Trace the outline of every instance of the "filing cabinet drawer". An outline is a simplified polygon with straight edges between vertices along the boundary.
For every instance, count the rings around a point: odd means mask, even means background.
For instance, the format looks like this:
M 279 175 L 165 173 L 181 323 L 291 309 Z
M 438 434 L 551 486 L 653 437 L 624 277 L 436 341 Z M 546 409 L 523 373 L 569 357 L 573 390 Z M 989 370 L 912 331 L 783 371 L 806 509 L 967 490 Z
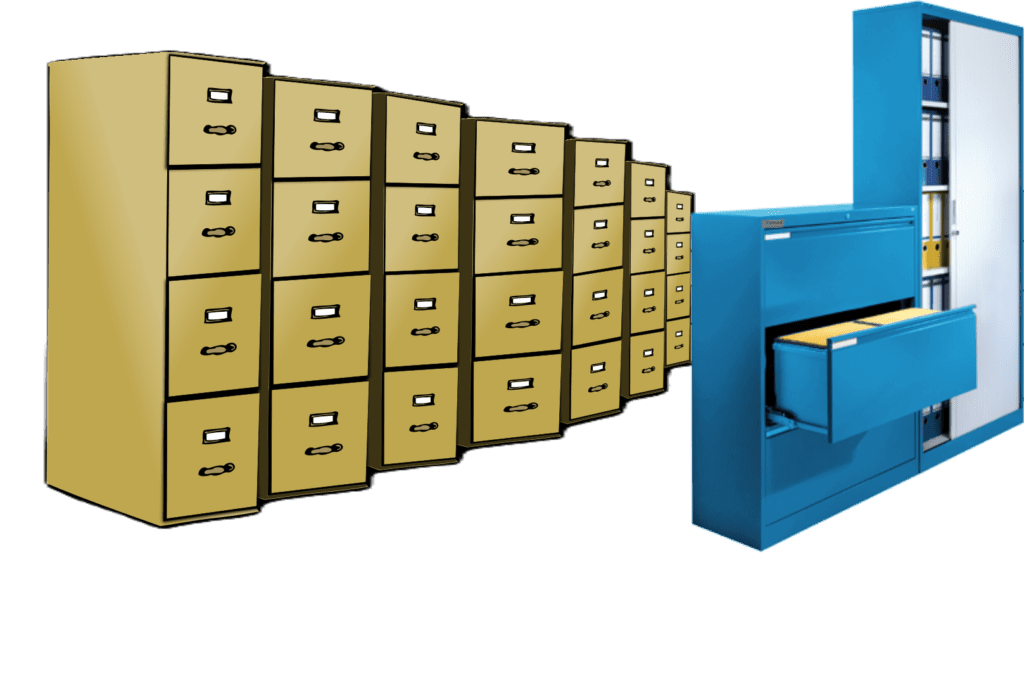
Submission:
M 572 346 L 580 345 L 621 336 L 622 328 L 622 297 L 624 289 L 623 269 L 616 269 L 610 271 L 581 275 L 573 278 L 572 323 Z
M 456 441 L 458 368 L 447 368 L 384 373 L 384 465 L 392 465 L 454 458 L 456 454 Z
M 274 80 L 275 91 L 274 150 L 274 176 L 278 178 L 303 177 L 368 177 L 370 173 L 372 91 L 368 89 Z
M 561 354 L 543 356 L 474 362 L 473 437 L 474 442 L 543 435 L 559 432 L 560 369 Z
M 368 411 L 368 382 L 361 382 L 272 390 L 270 485 L 271 494 L 363 483 L 366 479 Z
M 562 126 L 534 125 L 487 121 L 481 121 L 477 124 L 476 151 L 476 196 L 559 195 L 563 193 L 564 144 L 566 129 Z
M 623 202 L 624 198 L 625 154 L 626 144 L 590 142 L 578 141 L 575 147 L 574 186 L 574 206 L 598 205 Z
M 562 243 L 562 198 L 542 198 L 538 199 L 520 199 L 476 201 L 475 210 L 474 240 L 476 273 L 553 269 L 561 267 Z
M 589 347 L 571 350 L 571 396 L 570 417 L 574 419 L 615 410 L 620 407 L 621 355 L 621 341 L 617 341 Z
M 167 483 L 166 516 L 170 519 L 256 507 L 257 466 L 259 433 L 259 394 L 167 403 Z
M 690 315 L 691 309 L 690 289 L 691 273 L 673 275 L 666 277 L 667 297 L 667 318 L 676 318 Z
M 649 219 L 647 220 L 631 220 L 631 230 L 630 259 L 631 273 L 636 273 L 665 270 L 665 242 L 664 219 Z
M 623 266 L 623 205 L 603 207 L 575 210 L 573 218 L 573 265 L 575 273 L 578 273 Z
M 425 270 L 458 269 L 459 188 L 387 187 L 385 205 L 385 268 L 387 272 Z
M 692 196 L 689 194 L 670 192 L 666 192 L 666 206 L 667 228 L 668 233 L 689 233 L 692 210 Z
M 263 65 L 249 65 L 175 56 L 170 56 L 170 84 L 168 165 L 260 164 Z M 124 121 L 137 125 L 143 121 Z M 133 83 L 125 83 L 125 88 L 131 88 Z M 163 121 L 150 121 L 158 126 Z
M 666 237 L 666 273 L 669 275 L 690 272 L 690 234 L 671 234 Z
M 665 276 L 661 273 L 650 273 L 630 277 L 630 293 L 631 297 L 630 310 L 630 332 L 635 333 L 664 328 L 665 312 Z
M 386 183 L 398 183 L 459 184 L 459 172 L 461 107 L 394 96 L 378 93 L 376 97 L 387 97 L 386 122 Z
M 459 273 L 447 273 L 399 275 L 386 276 L 385 303 L 385 344 L 386 366 L 391 367 L 452 363 L 458 361 L 458 319 Z
M 260 275 L 246 275 L 169 282 L 169 377 L 168 394 L 172 396 L 251 388 L 258 387 L 260 331 Z M 132 310 L 124 310 L 125 323 L 130 323 Z
M 279 277 L 367 271 L 369 267 L 369 181 L 336 181 L 332 182 L 280 182 L 274 184 L 273 229 L 273 276 Z
M 666 365 L 673 365 L 686 362 L 691 360 L 690 335 L 691 325 L 691 318 L 669 320 L 666 324 Z
M 629 338 L 630 347 L 629 384 L 629 394 L 634 395 L 664 388 L 665 358 L 665 331 L 660 331 Z
M 259 269 L 260 199 L 260 169 L 169 170 L 168 225 L 168 276 L 185 276 Z
M 363 275 L 274 282 L 273 314 L 273 385 L 364 376 L 368 369 L 368 341 L 370 276 Z
M 475 324 L 475 356 L 481 357 L 558 350 L 561 343 L 562 271 L 501 276 L 480 277 L 476 279 Z
M 633 164 L 631 168 L 630 182 L 631 196 L 631 217 L 662 217 L 666 215 L 665 205 L 666 187 L 666 168 L 659 166 Z

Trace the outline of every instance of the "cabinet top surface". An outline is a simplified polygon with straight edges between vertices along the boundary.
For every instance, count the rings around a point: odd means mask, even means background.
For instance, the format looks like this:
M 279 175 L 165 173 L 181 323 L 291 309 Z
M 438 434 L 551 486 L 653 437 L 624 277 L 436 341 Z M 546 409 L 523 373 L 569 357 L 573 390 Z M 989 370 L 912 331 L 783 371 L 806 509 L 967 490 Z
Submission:
M 878 219 L 911 218 L 916 215 L 916 205 L 895 206 L 864 204 L 837 204 L 831 205 L 744 210 L 700 213 L 694 214 L 695 219 L 698 215 L 703 219 L 710 217 L 750 218 L 757 221 L 766 220 L 781 220 L 785 222 L 784 226 L 813 223 L 871 220 Z
M 50 65 L 66 62 L 108 58 L 137 56 L 155 54 L 165 54 L 169 56 L 174 56 L 217 61 L 252 65 L 257 66 L 265 66 L 267 62 L 257 60 L 229 57 L 199 53 L 194 53 L 178 51 L 155 51 L 151 52 L 130 53 L 113 55 L 96 55 L 56 60 L 49 62 Z
M 868 14 L 891 11 L 908 10 L 915 10 L 924 15 L 961 22 L 1016 35 L 1024 35 L 1024 30 L 1019 26 L 1002 22 L 940 6 L 919 2 L 911 2 L 863 9 L 854 11 L 854 15 Z

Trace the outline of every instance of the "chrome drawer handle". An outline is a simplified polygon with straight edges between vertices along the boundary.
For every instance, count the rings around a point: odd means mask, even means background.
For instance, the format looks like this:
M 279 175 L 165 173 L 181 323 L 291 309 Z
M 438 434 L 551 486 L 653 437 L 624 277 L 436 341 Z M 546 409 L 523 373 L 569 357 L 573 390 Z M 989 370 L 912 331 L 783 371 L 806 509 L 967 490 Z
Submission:
M 518 412 L 522 412 L 538 408 L 538 404 L 535 402 L 530 402 L 532 403 L 512 406 L 506 406 L 503 410 L 507 413 Z
M 610 311 L 606 311 L 590 315 L 590 320 L 599 320 L 610 316 Z
M 204 133 L 218 135 L 226 135 L 235 134 L 237 129 L 234 125 L 222 126 L 216 126 L 206 125 L 203 129 Z
M 653 306 L 645 308 L 641 311 L 644 313 L 648 313 L 652 312 L 656 310 L 656 306 Z
M 411 335 L 416 336 L 427 336 L 439 333 L 440 332 L 440 328 L 436 326 L 435 327 L 414 329 L 411 331 Z
M 198 471 L 199 476 L 219 476 L 219 475 L 232 472 L 235 468 L 234 463 L 225 463 L 227 464 L 216 466 L 200 468 L 199 473 Z
M 594 180 L 593 185 L 597 187 L 606 187 L 611 185 L 611 181 L 609 180 L 605 180 L 603 181 L 595 181 Z
M 325 455 L 333 452 L 337 452 L 343 450 L 343 445 L 339 443 L 336 443 L 332 445 L 319 447 L 310 447 L 305 450 L 305 455 L 309 456 L 318 455 Z
M 540 321 L 539 319 L 533 319 L 531 320 L 512 322 L 506 323 L 505 328 L 525 328 L 539 325 Z
M 593 393 L 599 392 L 604 390 L 608 388 L 608 384 L 605 383 L 600 385 L 594 386 L 588 389 L 588 392 Z
M 329 347 L 342 344 L 345 342 L 345 338 L 338 335 L 337 337 L 318 340 L 311 340 L 307 342 L 307 347 L 313 348 L 322 347 Z
M 341 232 L 334 232 L 336 233 L 320 234 L 311 234 L 308 239 L 311 242 L 331 242 L 343 240 L 344 236 Z
M 310 145 L 310 149 L 315 150 L 330 151 L 339 150 L 343 150 L 346 146 L 341 142 L 326 143 L 316 142 L 312 142 Z
M 605 242 L 597 242 L 592 244 L 591 247 L 593 249 L 601 249 L 609 246 L 611 242 L 607 241 L 603 241 Z
M 433 422 L 424 424 L 416 425 L 412 425 L 409 429 L 410 432 L 426 432 L 436 430 L 439 426 L 437 422 Z
M 539 174 L 540 170 L 537 168 L 510 168 L 508 172 L 513 175 L 523 175 L 521 176 L 534 175 Z
M 229 226 L 225 228 L 203 229 L 202 232 L 202 236 L 207 237 L 219 238 L 221 237 L 234 235 L 237 232 L 233 226 Z
M 434 161 L 439 160 L 439 153 L 414 152 L 413 156 L 415 159 L 427 161 Z
M 652 366 L 641 370 L 643 371 L 641 372 L 645 374 L 646 374 L 654 371 L 656 367 Z
M 411 237 L 414 242 L 430 242 L 439 240 L 439 235 L 435 233 L 431 234 L 416 234 Z
M 643 201 L 648 203 L 652 203 L 656 202 L 656 197 L 645 197 L 644 196 Z
M 237 345 L 234 343 L 227 343 L 229 344 L 207 347 L 203 347 L 200 352 L 202 356 L 217 355 L 221 355 L 233 352 L 237 349 Z
M 530 239 L 512 240 L 507 241 L 507 246 L 517 246 L 519 247 L 535 245 L 539 243 L 539 240 L 535 238 Z
M 674 346 L 674 349 L 678 350 L 684 348 L 685 346 L 685 344 L 682 344 Z
M 657 248 L 649 248 L 642 250 L 643 254 L 651 254 L 655 252 Z

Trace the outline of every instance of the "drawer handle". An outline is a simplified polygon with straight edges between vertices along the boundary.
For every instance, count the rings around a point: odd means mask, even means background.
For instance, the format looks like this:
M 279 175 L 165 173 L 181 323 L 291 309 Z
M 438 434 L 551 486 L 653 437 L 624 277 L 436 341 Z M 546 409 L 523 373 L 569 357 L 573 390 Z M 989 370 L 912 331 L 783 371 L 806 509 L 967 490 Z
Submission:
M 343 234 L 339 232 L 323 234 L 311 234 L 308 239 L 311 242 L 328 242 L 339 241 L 344 238 Z
M 412 236 L 412 240 L 416 242 L 430 242 L 439 240 L 439 235 L 435 233 L 431 234 L 416 234 Z
M 416 159 L 426 161 L 434 161 L 439 160 L 439 153 L 414 152 L 413 157 Z
M 655 368 L 656 367 L 652 366 L 641 370 L 643 371 L 641 372 L 645 374 L 653 372 Z
M 675 301 L 674 303 L 677 304 L 682 304 L 685 302 L 685 298 L 681 298 L 681 299 Z
M 199 476 L 219 476 L 219 475 L 232 472 L 235 468 L 234 463 L 225 463 L 227 464 L 216 466 L 200 468 L 199 473 L 198 471 Z
M 437 422 L 433 422 L 424 424 L 416 425 L 412 425 L 409 429 L 410 432 L 426 432 L 434 430 L 439 426 Z
M 685 259 L 685 256 L 681 256 L 676 256 L 675 259 L 676 261 Z
M 346 146 L 341 142 L 325 143 L 315 142 L 310 143 L 310 149 L 315 150 L 330 151 L 339 150 L 343 150 Z
M 318 340 L 311 340 L 307 342 L 307 347 L 313 348 L 322 347 L 329 347 L 343 344 L 346 338 L 339 336 L 336 337 Z
M 535 402 L 530 402 L 532 403 L 512 406 L 508 406 L 503 409 L 506 413 L 518 412 L 522 412 L 538 408 L 538 404 Z
M 203 229 L 202 232 L 202 236 L 207 237 L 219 238 L 221 237 L 234 235 L 236 230 L 233 226 L 230 226 L 225 228 Z
M 505 325 L 506 328 L 524 328 L 539 325 L 540 321 L 539 319 L 533 319 L 531 320 L 514 322 L 510 322 Z
M 203 347 L 200 352 L 202 356 L 215 355 L 220 355 L 233 352 L 237 349 L 237 345 L 234 343 L 227 343 L 229 344 L 207 347 Z
M 535 245 L 539 243 L 539 240 L 535 238 L 528 239 L 512 240 L 507 241 L 507 246 L 519 246 L 519 247 Z
M 605 241 L 603 242 L 597 242 L 592 244 L 590 248 L 596 249 L 600 249 L 608 247 L 611 243 L 609 241 Z
M 608 384 L 605 383 L 600 385 L 594 386 L 588 389 L 588 392 L 593 393 L 599 392 L 604 390 L 608 388 Z
M 309 456 L 318 455 L 325 455 L 333 452 L 337 452 L 343 450 L 343 445 L 339 443 L 336 443 L 332 445 L 319 447 L 310 447 L 305 450 L 305 455 Z
M 656 197 L 645 197 L 644 196 L 643 201 L 648 203 L 652 203 L 656 202 Z
M 597 187 L 606 187 L 611 185 L 611 181 L 609 180 L 605 180 L 603 181 L 595 181 L 594 180 L 593 185 Z
M 204 133 L 218 135 L 228 135 L 233 134 L 237 131 L 235 125 L 217 126 L 206 125 L 203 129 Z
M 685 221 L 685 217 L 678 217 L 674 220 L 677 221 L 681 222 Z
M 643 254 L 651 254 L 655 252 L 657 248 L 650 248 L 642 250 Z
M 680 344 L 673 347 L 677 350 L 684 348 L 685 346 L 685 344 Z
M 411 335 L 416 336 L 427 336 L 436 334 L 440 332 L 440 328 L 436 326 L 435 327 L 414 329 L 411 331 Z
M 521 176 L 534 175 L 539 174 L 540 170 L 537 168 L 510 168 L 508 172 L 513 175 L 523 175 Z
M 599 320 L 610 316 L 610 311 L 606 311 L 590 315 L 590 320 Z
M 652 312 L 656 310 L 656 306 L 653 306 L 645 308 L 641 311 L 644 313 L 648 313 Z

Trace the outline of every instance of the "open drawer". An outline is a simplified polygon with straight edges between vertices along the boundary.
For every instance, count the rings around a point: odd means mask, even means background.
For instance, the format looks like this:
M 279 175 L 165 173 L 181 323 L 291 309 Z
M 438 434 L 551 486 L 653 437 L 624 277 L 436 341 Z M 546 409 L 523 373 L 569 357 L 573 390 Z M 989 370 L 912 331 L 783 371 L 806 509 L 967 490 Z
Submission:
M 768 431 L 769 437 L 795 427 L 827 434 L 830 442 L 840 441 L 901 417 L 977 388 L 976 322 L 973 305 L 945 312 L 917 309 L 907 309 L 780 337 L 774 341 L 776 409 L 769 411 L 769 419 L 775 423 Z

